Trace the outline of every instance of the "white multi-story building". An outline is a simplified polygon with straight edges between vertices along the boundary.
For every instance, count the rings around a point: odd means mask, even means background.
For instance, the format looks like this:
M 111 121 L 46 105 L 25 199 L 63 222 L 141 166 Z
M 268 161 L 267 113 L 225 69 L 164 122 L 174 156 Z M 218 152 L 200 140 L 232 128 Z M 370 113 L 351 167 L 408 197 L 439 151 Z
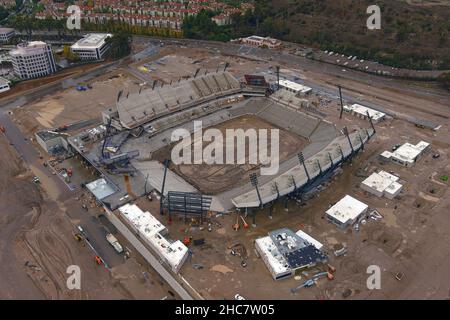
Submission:
M 22 79 L 30 79 L 44 76 L 56 72 L 56 65 L 51 46 L 41 41 L 33 41 L 31 42 L 24 42 L 18 45 L 16 49 L 10 51 L 10 54 L 13 66 L 14 73 Z
M 71 46 L 71 52 L 75 54 L 82 60 L 100 60 L 104 58 L 105 53 L 109 50 L 110 46 L 105 40 L 109 37 L 112 37 L 112 34 L 92 33 L 93 34 L 88 34 Z
M 15 30 L 12 28 L 0 28 L 0 43 L 8 43 L 10 40 L 15 34 Z

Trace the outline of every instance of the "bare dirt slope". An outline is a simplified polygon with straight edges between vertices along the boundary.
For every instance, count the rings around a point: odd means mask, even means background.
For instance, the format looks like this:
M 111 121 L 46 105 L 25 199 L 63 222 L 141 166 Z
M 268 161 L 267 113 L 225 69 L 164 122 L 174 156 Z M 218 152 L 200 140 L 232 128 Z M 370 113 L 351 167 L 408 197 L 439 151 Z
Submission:
M 74 239 L 74 224 L 66 214 L 69 209 L 63 202 L 49 198 L 42 188 L 32 182 L 33 174 L 24 167 L 21 160 L 4 135 L 0 133 L 0 291 L 0 299 L 109 299 L 160 298 L 168 292 L 163 290 L 159 282 L 149 286 L 142 277 L 143 265 L 132 258 L 121 266 L 114 268 L 111 274 L 102 266 L 94 264 L 92 252 L 85 246 Z M 81 270 L 81 290 L 68 290 L 66 284 L 68 276 L 66 270 L 69 265 L 78 265 Z

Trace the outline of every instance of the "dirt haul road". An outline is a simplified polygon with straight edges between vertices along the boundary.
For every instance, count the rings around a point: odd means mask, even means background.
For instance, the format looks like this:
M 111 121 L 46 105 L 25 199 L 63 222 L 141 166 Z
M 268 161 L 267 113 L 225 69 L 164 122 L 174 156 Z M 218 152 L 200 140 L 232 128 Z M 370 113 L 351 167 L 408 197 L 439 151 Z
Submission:
M 33 174 L 25 168 L 22 160 L 4 134 L 0 134 L 0 226 L 0 299 L 156 299 L 164 297 L 167 293 L 167 286 L 149 272 L 149 281 L 143 278 L 143 270 L 148 271 L 135 259 L 130 259 L 108 272 L 103 266 L 98 266 L 94 263 L 93 254 L 83 243 L 75 241 L 74 237 L 76 221 L 68 217 L 67 213 L 74 208 L 70 201 L 64 199 L 67 192 L 58 188 L 49 188 L 50 182 L 55 177 L 42 175 L 42 171 L 33 163 L 29 164 Z M 66 272 L 69 265 L 78 265 L 81 270 L 81 290 L 69 290 L 66 283 L 69 276 Z M 33 183 L 32 179 L 35 174 L 39 174 L 47 192 L 40 186 Z M 28 159 L 29 154 L 22 154 L 24 159 Z

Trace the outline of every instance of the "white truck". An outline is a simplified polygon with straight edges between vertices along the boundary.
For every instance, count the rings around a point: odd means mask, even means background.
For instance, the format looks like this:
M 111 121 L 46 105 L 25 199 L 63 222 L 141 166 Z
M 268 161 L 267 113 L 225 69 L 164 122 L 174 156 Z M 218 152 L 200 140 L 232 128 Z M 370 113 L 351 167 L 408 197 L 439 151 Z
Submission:
M 106 236 L 107 241 L 109 242 L 118 253 L 122 253 L 123 252 L 123 248 L 119 242 L 118 241 L 116 237 L 110 233 L 109 232 Z

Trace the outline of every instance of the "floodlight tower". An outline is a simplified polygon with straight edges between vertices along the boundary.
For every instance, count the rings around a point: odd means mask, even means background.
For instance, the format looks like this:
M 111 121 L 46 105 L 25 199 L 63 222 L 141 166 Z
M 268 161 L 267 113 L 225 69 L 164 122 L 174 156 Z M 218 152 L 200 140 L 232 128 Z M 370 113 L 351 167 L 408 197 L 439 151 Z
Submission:
M 278 189 L 278 184 L 275 182 L 274 181 L 273 187 L 275 190 L 277 194 L 277 198 L 273 201 L 271 203 L 269 209 L 269 219 L 272 219 L 273 215 L 272 217 L 273 208 L 275 201 L 279 199 L 280 195 L 279 188 Z
M 346 136 L 348 140 L 350 147 L 352 151 L 353 154 L 354 150 L 353 146 L 351 142 L 351 140 L 349 136 L 348 128 L 346 127 L 344 127 L 343 130 L 343 132 Z
M 344 161 L 345 157 L 342 149 L 340 145 L 339 144 L 338 149 L 341 155 L 341 161 Z
M 364 150 L 364 142 L 362 138 L 361 134 L 358 134 L 359 139 L 361 144 L 361 149 Z
M 367 138 L 368 141 L 371 137 L 367 129 L 368 128 L 364 128 Z
M 146 196 L 147 194 L 147 186 L 149 175 L 148 173 L 146 176 L 144 187 L 144 192 Z
M 260 204 L 260 208 L 262 208 L 263 205 L 259 190 L 258 185 L 258 179 L 256 173 L 251 173 L 249 177 L 250 177 L 250 181 L 253 187 L 255 187 Z M 256 212 L 253 212 L 252 216 L 253 220 L 253 226 L 256 227 Z
M 343 104 L 343 100 L 342 95 L 341 86 L 339 85 L 338 87 L 340 99 L 340 104 L 341 106 L 339 119 L 342 119 L 343 109 L 344 108 Z
M 319 159 L 316 159 L 319 170 L 319 175 L 322 175 L 323 172 L 321 166 Z
M 374 133 L 376 132 L 374 124 L 372 120 L 372 117 L 370 115 L 368 110 L 366 111 L 367 115 L 368 118 Z
M 197 78 L 196 77 L 198 74 L 200 70 L 200 68 L 198 68 L 195 73 L 193 77 L 193 78 Z
M 262 207 L 262 201 L 259 190 L 258 185 L 258 179 L 256 173 L 251 173 L 249 177 L 250 177 L 250 181 L 253 187 L 255 187 L 258 197 L 260 203 L 260 207 Z
M 331 153 L 329 152 L 328 151 L 328 155 L 331 165 L 332 168 L 334 165 L 334 164 Z
M 298 158 L 299 161 L 301 165 L 302 164 L 307 177 L 307 182 L 311 181 L 310 180 L 310 177 L 307 169 L 306 166 L 303 153 L 301 152 L 297 154 Z
M 277 90 L 281 89 L 280 88 L 280 67 L 278 64 L 276 67 L 277 83 Z

